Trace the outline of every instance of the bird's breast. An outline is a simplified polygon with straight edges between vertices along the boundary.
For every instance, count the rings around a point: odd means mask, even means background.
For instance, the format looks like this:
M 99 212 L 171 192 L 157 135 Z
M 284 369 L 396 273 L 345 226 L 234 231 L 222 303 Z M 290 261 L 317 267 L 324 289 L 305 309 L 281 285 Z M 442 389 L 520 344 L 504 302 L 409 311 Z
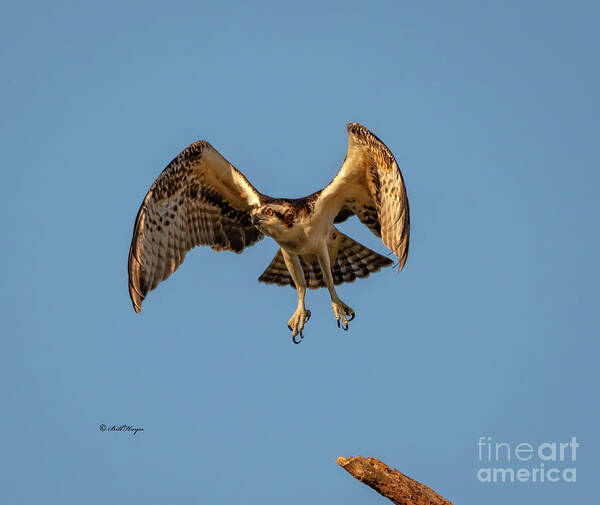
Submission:
M 320 251 L 322 242 L 327 240 L 328 230 L 307 223 L 304 225 L 296 225 L 286 233 L 283 233 L 276 237 L 273 237 L 283 249 L 293 254 L 301 255 L 316 254 Z

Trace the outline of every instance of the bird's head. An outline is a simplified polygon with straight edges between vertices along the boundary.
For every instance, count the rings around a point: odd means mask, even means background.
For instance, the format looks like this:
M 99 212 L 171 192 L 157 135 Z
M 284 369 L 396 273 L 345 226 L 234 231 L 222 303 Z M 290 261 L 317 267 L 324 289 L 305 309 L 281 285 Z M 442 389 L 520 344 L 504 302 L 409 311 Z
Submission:
M 251 218 L 252 224 L 258 228 L 262 232 L 271 236 L 275 236 L 286 233 L 294 226 L 295 212 L 294 207 L 287 202 L 272 202 L 253 209 L 251 213 Z

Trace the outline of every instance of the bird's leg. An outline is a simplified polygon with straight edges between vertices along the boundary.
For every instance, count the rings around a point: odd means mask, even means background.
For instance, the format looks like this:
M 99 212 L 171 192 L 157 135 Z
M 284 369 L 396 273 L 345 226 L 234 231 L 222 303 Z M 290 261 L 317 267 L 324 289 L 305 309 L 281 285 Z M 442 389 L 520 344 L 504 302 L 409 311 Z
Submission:
M 303 338 L 303 330 L 305 323 L 311 318 L 311 312 L 305 308 L 304 300 L 306 291 L 306 282 L 301 264 L 298 256 L 288 253 L 282 249 L 283 257 L 289 272 L 296 286 L 298 293 L 298 306 L 288 323 L 288 327 L 292 333 L 292 339 L 295 344 L 301 343 L 295 339 L 299 333 L 301 338 Z
M 319 264 L 322 271 L 325 282 L 331 296 L 332 306 L 338 327 L 340 327 L 340 318 L 343 325 L 341 327 L 347 331 L 349 322 L 353 320 L 355 316 L 355 312 L 339 298 L 335 290 L 331 269 L 330 258 L 326 243 L 318 255 Z

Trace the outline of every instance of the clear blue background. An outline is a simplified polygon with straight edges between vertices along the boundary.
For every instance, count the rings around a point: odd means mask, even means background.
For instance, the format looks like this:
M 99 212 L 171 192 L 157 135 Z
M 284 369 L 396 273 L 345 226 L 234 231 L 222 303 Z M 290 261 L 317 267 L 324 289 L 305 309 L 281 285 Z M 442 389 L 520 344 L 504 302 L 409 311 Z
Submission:
M 459 503 L 581 503 L 593 500 L 598 469 L 598 286 L 600 282 L 598 223 L 599 8 L 597 2 L 317 2 L 305 3 L 87 2 L 5 2 L 0 23 L 0 159 L 2 170 L 1 406 L 2 467 L 0 473 L 2 503 L 20 504 L 229 503 L 382 503 L 381 498 L 335 465 L 337 456 L 375 456 Z M 238 256 L 202 248 L 192 251 L 178 272 L 148 296 L 140 317 L 132 311 L 127 291 L 126 262 L 134 218 L 148 187 L 168 162 L 193 140 L 207 139 L 262 191 L 273 196 L 299 197 L 323 187 L 336 173 L 346 153 L 346 122 L 363 122 L 389 145 L 404 172 L 412 211 L 411 252 L 400 276 L 390 269 L 339 289 L 340 295 L 358 314 L 347 334 L 336 328 L 326 291 L 310 292 L 306 303 L 313 313 L 302 345 L 292 345 L 286 323 L 297 304 L 294 290 L 256 283 L 277 249 L 268 239 Z M 486 484 L 476 481 L 478 437 L 513 443 L 579 440 L 576 484 Z M 367 229 L 352 221 L 341 228 L 379 253 L 387 250 Z M 139 434 L 99 432 L 100 423 L 144 427 Z

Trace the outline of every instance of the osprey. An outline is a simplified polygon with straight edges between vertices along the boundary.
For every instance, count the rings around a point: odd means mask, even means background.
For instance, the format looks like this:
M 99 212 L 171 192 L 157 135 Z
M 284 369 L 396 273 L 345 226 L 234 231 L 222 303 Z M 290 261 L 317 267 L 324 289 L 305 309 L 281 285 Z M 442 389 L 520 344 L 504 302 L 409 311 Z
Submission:
M 272 198 L 257 191 L 247 179 L 206 141 L 195 142 L 179 154 L 164 170 L 152 185 L 143 201 L 136 217 L 128 261 L 129 291 L 134 310 L 139 313 L 146 294 L 176 270 L 189 250 L 198 245 L 207 245 L 218 251 L 227 250 L 239 253 L 267 235 L 274 239 L 280 247 L 272 261 L 258 280 L 265 283 L 293 286 L 298 292 L 298 306 L 288 323 L 294 343 L 299 343 L 295 336 L 303 337 L 303 329 L 311 314 L 304 302 L 306 289 L 328 288 L 337 325 L 346 331 L 356 313 L 339 298 L 334 286 L 361 278 L 392 264 L 391 260 L 365 247 L 339 231 L 334 225 L 356 215 L 399 258 L 399 272 L 406 262 L 409 244 L 409 205 L 402 175 L 393 155 L 386 145 L 365 127 L 357 123 L 347 125 L 348 145 L 346 157 L 336 177 L 322 190 L 300 199 Z

